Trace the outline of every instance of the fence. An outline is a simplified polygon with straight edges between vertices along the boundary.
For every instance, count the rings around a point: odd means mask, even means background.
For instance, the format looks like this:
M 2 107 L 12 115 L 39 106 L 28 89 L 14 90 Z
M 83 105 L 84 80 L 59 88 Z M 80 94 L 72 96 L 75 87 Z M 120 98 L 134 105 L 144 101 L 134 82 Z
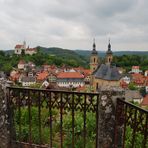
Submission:
M 100 148 L 148 148 L 148 137 L 148 111 L 142 109 L 128 102 L 124 101 L 122 97 L 117 92 L 105 91 L 97 93 L 84 93 L 72 92 L 49 90 L 34 89 L 22 88 L 18 88 L 8 87 L 7 90 L 7 113 L 9 118 L 8 122 L 9 124 L 8 131 L 10 131 L 10 136 L 9 147 L 22 148 L 22 147 L 37 148 L 95 148 L 93 147 Z
M 11 138 L 10 145 L 18 144 L 16 146 L 23 145 L 33 146 L 40 147 L 70 147 L 72 148 L 77 146 L 87 148 L 89 144 L 92 147 L 97 147 L 98 139 L 98 122 L 98 110 L 99 94 L 91 93 L 81 93 L 73 92 L 45 90 L 33 89 L 9 88 L 8 99 L 8 114 L 10 117 L 9 122 L 10 120 L 10 134 Z
M 148 111 L 145 110 L 130 103 L 122 100 L 120 99 L 117 100 L 116 118 L 116 122 L 115 137 L 115 144 L 114 148 L 120 148 L 118 147 L 127 148 L 147 148 L 148 146 Z M 122 141 L 122 143 L 118 143 L 118 141 Z M 121 133 L 123 134 L 120 134 Z

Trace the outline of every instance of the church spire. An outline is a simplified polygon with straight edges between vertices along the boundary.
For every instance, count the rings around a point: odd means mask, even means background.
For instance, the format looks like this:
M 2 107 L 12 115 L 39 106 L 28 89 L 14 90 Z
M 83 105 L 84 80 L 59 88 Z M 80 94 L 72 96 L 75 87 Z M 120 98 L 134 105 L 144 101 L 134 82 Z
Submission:
M 106 63 L 107 63 L 111 64 L 113 59 L 113 53 L 112 53 L 110 40 L 109 38 L 108 49 L 106 53 Z
M 112 51 L 111 50 L 110 38 L 109 39 L 108 50 L 108 51 Z
M 93 50 L 96 50 L 95 37 L 93 40 Z
M 93 47 L 92 54 L 96 54 L 97 56 L 96 46 L 95 41 L 95 37 L 93 40 Z
M 109 37 L 108 49 L 106 53 L 108 54 L 112 54 L 111 46 L 110 39 Z

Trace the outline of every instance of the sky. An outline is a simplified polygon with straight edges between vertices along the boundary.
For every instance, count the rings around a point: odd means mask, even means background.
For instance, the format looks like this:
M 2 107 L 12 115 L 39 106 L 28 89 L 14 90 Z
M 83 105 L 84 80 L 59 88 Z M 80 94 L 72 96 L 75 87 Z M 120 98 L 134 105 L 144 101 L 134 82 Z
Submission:
M 95 38 L 97 49 L 105 51 L 107 48 L 109 38 L 110 38 L 113 50 L 134 50 L 136 51 L 141 50 L 148 51 L 148 0 L 0 0 L 0 50 L 14 49 L 16 44 L 21 44 L 25 40 L 27 44 L 31 47 L 41 46 L 48 47 L 59 47 L 69 49 L 84 49 L 91 50 L 92 46 L 93 38 Z

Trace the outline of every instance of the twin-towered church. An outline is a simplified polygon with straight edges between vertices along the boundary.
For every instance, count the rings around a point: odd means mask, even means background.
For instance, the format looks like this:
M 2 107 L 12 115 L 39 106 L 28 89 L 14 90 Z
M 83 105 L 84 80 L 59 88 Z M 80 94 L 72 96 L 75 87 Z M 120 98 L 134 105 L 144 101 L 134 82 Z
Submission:
M 108 89 L 113 88 L 121 86 L 120 85 L 121 74 L 119 72 L 117 67 L 112 65 L 113 57 L 113 53 L 111 49 L 111 45 L 109 40 L 108 49 L 106 53 L 105 59 L 105 63 L 101 63 L 101 61 L 99 57 L 98 53 L 96 50 L 95 40 L 93 44 L 93 49 L 91 53 L 90 60 L 90 69 L 92 73 L 91 76 L 91 84 L 96 92 L 102 89 Z

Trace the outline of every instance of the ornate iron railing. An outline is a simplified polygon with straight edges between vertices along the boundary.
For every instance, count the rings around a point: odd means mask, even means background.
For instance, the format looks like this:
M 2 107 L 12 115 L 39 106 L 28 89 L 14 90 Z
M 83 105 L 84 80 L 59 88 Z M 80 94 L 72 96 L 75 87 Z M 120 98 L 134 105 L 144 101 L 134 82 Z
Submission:
M 72 92 L 49 90 L 34 89 L 14 88 L 9 87 L 8 90 L 7 98 L 8 107 L 8 111 L 10 126 L 10 148 L 14 143 L 18 146 L 27 145 L 31 147 L 35 146 L 38 147 L 50 148 L 55 147 L 61 148 L 66 147 L 74 148 L 75 147 L 97 147 L 98 139 L 98 122 L 98 111 L 99 93 L 84 93 Z
M 116 119 L 115 138 L 115 144 L 114 148 L 120 148 L 118 147 L 125 148 L 148 148 L 148 111 L 143 109 L 128 102 L 120 99 L 117 99 L 116 115 Z M 118 142 L 121 141 L 122 141 L 122 143 Z
M 9 147 L 15 144 L 15 148 L 26 146 L 33 148 L 50 148 L 90 148 L 99 147 L 100 139 L 107 137 L 108 133 L 102 133 L 102 131 L 115 131 L 115 136 L 111 143 L 114 143 L 114 148 L 148 148 L 148 111 L 142 109 L 128 102 L 124 101 L 120 99 L 117 99 L 116 110 L 116 122 L 115 120 L 115 116 L 114 109 L 109 106 L 105 106 L 110 102 L 114 107 L 111 96 L 106 92 L 94 93 L 84 93 L 72 92 L 49 90 L 37 89 L 21 88 L 17 88 L 9 87 L 7 92 L 7 103 L 9 120 L 10 142 Z M 115 126 L 108 122 L 110 120 L 114 120 L 116 123 Z M 106 127 L 111 129 L 104 130 L 100 131 L 101 127 Z M 108 97 L 108 103 L 104 101 L 106 101 L 106 97 Z M 99 120 L 103 118 L 105 118 L 103 122 Z M 105 98 L 103 94 L 107 94 Z M 103 112 L 99 111 L 103 109 Z M 111 112 L 113 115 L 110 116 Z M 109 125 L 104 123 L 109 123 Z

